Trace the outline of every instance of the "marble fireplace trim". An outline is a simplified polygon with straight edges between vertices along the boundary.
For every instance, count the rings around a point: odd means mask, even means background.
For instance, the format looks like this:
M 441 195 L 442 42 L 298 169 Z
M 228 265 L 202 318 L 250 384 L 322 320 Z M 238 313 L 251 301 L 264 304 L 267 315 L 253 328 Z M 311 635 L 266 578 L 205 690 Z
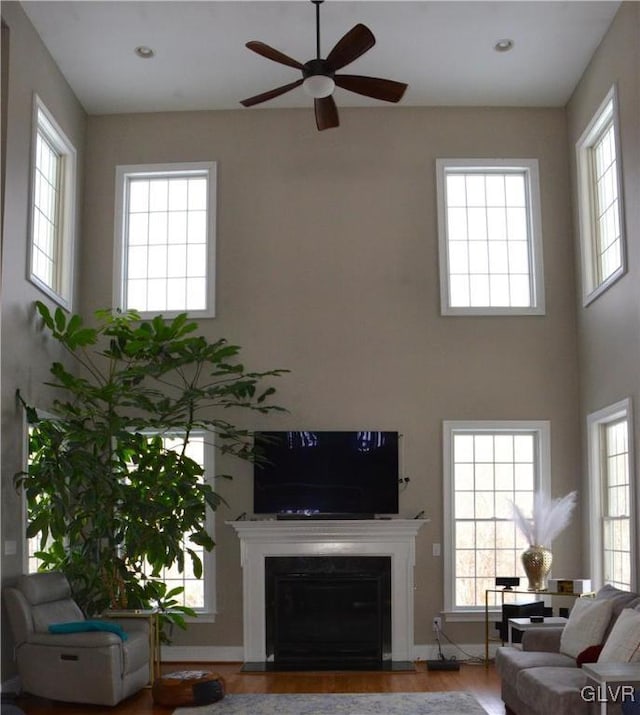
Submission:
M 391 657 L 393 661 L 412 661 L 414 654 L 414 589 L 415 537 L 422 525 L 428 521 L 423 519 L 376 519 L 372 520 L 350 520 L 284 521 L 270 520 L 225 522 L 236 530 L 241 546 L 241 564 L 243 571 L 243 635 L 244 659 L 246 663 L 263 663 L 266 659 L 265 596 L 265 558 L 275 556 L 391 556 Z

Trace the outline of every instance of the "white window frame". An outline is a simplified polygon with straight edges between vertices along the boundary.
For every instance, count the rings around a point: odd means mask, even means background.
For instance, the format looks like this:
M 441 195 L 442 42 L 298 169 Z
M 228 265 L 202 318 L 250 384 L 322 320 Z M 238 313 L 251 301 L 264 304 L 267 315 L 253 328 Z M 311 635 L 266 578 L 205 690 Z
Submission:
M 190 309 L 164 310 L 140 310 L 132 306 L 144 319 L 160 313 L 167 317 L 173 317 L 186 311 L 191 318 L 214 318 L 215 313 L 216 222 L 217 162 L 187 162 L 164 164 L 120 165 L 116 166 L 116 190 L 113 293 L 116 308 L 125 309 L 126 301 L 127 258 L 128 232 L 127 222 L 128 208 L 128 188 L 130 179 L 190 176 L 201 174 L 207 175 L 208 191 L 207 201 L 206 280 L 206 308 L 199 310 Z
M 602 459 L 604 448 L 602 428 L 608 424 L 623 419 L 627 419 L 628 461 L 630 492 L 630 513 L 631 587 L 636 588 L 638 575 L 636 562 L 637 546 L 636 531 L 637 496 L 635 484 L 634 427 L 631 397 L 625 399 L 587 415 L 588 460 L 590 515 L 588 535 L 589 540 L 591 577 L 593 589 L 603 586 L 603 516 L 602 512 L 603 502 L 602 490 L 604 474 Z
M 77 151 L 52 114 L 38 95 L 34 93 L 32 123 L 30 219 L 27 264 L 27 276 L 29 281 L 59 305 L 68 310 L 72 309 L 74 261 L 76 185 L 77 181 Z M 54 239 L 54 276 L 51 286 L 34 272 L 36 217 L 37 173 L 36 169 L 38 134 L 42 133 L 50 147 L 59 155 L 60 169 L 58 178 L 59 198 L 55 209 L 58 217 L 57 230 Z
M 469 608 L 456 607 L 454 601 L 456 572 L 455 529 L 454 478 L 454 435 L 463 433 L 476 434 L 494 434 L 502 432 L 509 434 L 518 433 L 535 435 L 536 457 L 536 468 L 534 489 L 550 490 L 550 467 L 551 463 L 550 422 L 535 420 L 511 420 L 503 421 L 482 420 L 478 421 L 443 421 L 443 489 L 444 501 L 443 524 L 444 582 L 444 612 L 448 621 L 483 621 L 485 615 L 484 604 Z M 496 614 L 501 609 L 490 605 L 489 611 Z
M 617 89 L 614 84 L 610 89 L 582 134 L 576 143 L 577 181 L 579 225 L 582 269 L 582 283 L 583 303 L 585 307 L 606 291 L 627 272 L 626 241 L 624 214 L 623 180 Z M 596 257 L 597 250 L 598 232 L 595 215 L 596 204 L 592 147 L 597 143 L 605 128 L 609 123 L 613 123 L 618 197 L 618 218 L 620 234 L 620 267 L 603 281 L 599 281 Z M 606 110 L 611 107 L 610 113 Z
M 545 301 L 543 263 L 541 210 L 538 161 L 534 159 L 450 159 L 442 158 L 436 160 L 437 199 L 441 307 L 441 314 L 449 316 L 492 315 L 545 315 Z M 448 234 L 446 173 L 495 173 L 501 175 L 510 173 L 523 174 L 525 178 L 529 260 L 530 306 L 452 306 L 450 296 L 449 247 Z

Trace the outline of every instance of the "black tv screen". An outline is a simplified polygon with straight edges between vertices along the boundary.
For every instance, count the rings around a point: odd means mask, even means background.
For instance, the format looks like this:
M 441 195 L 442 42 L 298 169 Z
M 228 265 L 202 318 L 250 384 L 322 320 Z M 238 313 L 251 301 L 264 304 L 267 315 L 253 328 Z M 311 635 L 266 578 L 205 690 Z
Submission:
M 385 431 L 269 431 L 256 433 L 255 440 L 260 457 L 254 465 L 254 514 L 268 514 L 310 516 L 328 514 L 353 515 L 398 514 L 399 469 L 398 460 L 398 433 Z

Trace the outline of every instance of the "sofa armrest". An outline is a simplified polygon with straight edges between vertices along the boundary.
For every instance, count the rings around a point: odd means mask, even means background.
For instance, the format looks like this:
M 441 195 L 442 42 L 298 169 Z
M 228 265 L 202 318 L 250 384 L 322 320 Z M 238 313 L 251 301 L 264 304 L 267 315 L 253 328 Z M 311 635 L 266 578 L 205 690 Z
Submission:
M 557 628 L 541 628 L 528 630 L 523 633 L 522 642 L 522 650 L 527 651 L 559 652 L 560 648 L 560 643 L 563 627 Z

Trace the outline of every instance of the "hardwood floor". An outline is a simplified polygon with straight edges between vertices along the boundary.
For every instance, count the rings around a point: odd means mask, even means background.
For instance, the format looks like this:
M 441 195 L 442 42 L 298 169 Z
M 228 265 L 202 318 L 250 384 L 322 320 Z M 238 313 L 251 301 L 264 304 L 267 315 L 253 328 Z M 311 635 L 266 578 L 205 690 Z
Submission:
M 459 691 L 471 691 L 490 715 L 505 715 L 505 709 L 500 697 L 499 680 L 493 665 L 487 668 L 483 665 L 462 665 L 460 671 L 427 671 L 424 663 L 417 663 L 415 673 L 331 672 L 313 672 L 246 674 L 240 672 L 240 664 L 236 663 L 164 663 L 162 669 L 164 673 L 184 669 L 217 671 L 225 680 L 227 692 L 234 693 L 398 692 Z M 27 715 L 169 715 L 172 710 L 153 705 L 150 689 L 145 689 L 114 708 L 56 703 L 28 696 L 22 698 L 17 702 Z

